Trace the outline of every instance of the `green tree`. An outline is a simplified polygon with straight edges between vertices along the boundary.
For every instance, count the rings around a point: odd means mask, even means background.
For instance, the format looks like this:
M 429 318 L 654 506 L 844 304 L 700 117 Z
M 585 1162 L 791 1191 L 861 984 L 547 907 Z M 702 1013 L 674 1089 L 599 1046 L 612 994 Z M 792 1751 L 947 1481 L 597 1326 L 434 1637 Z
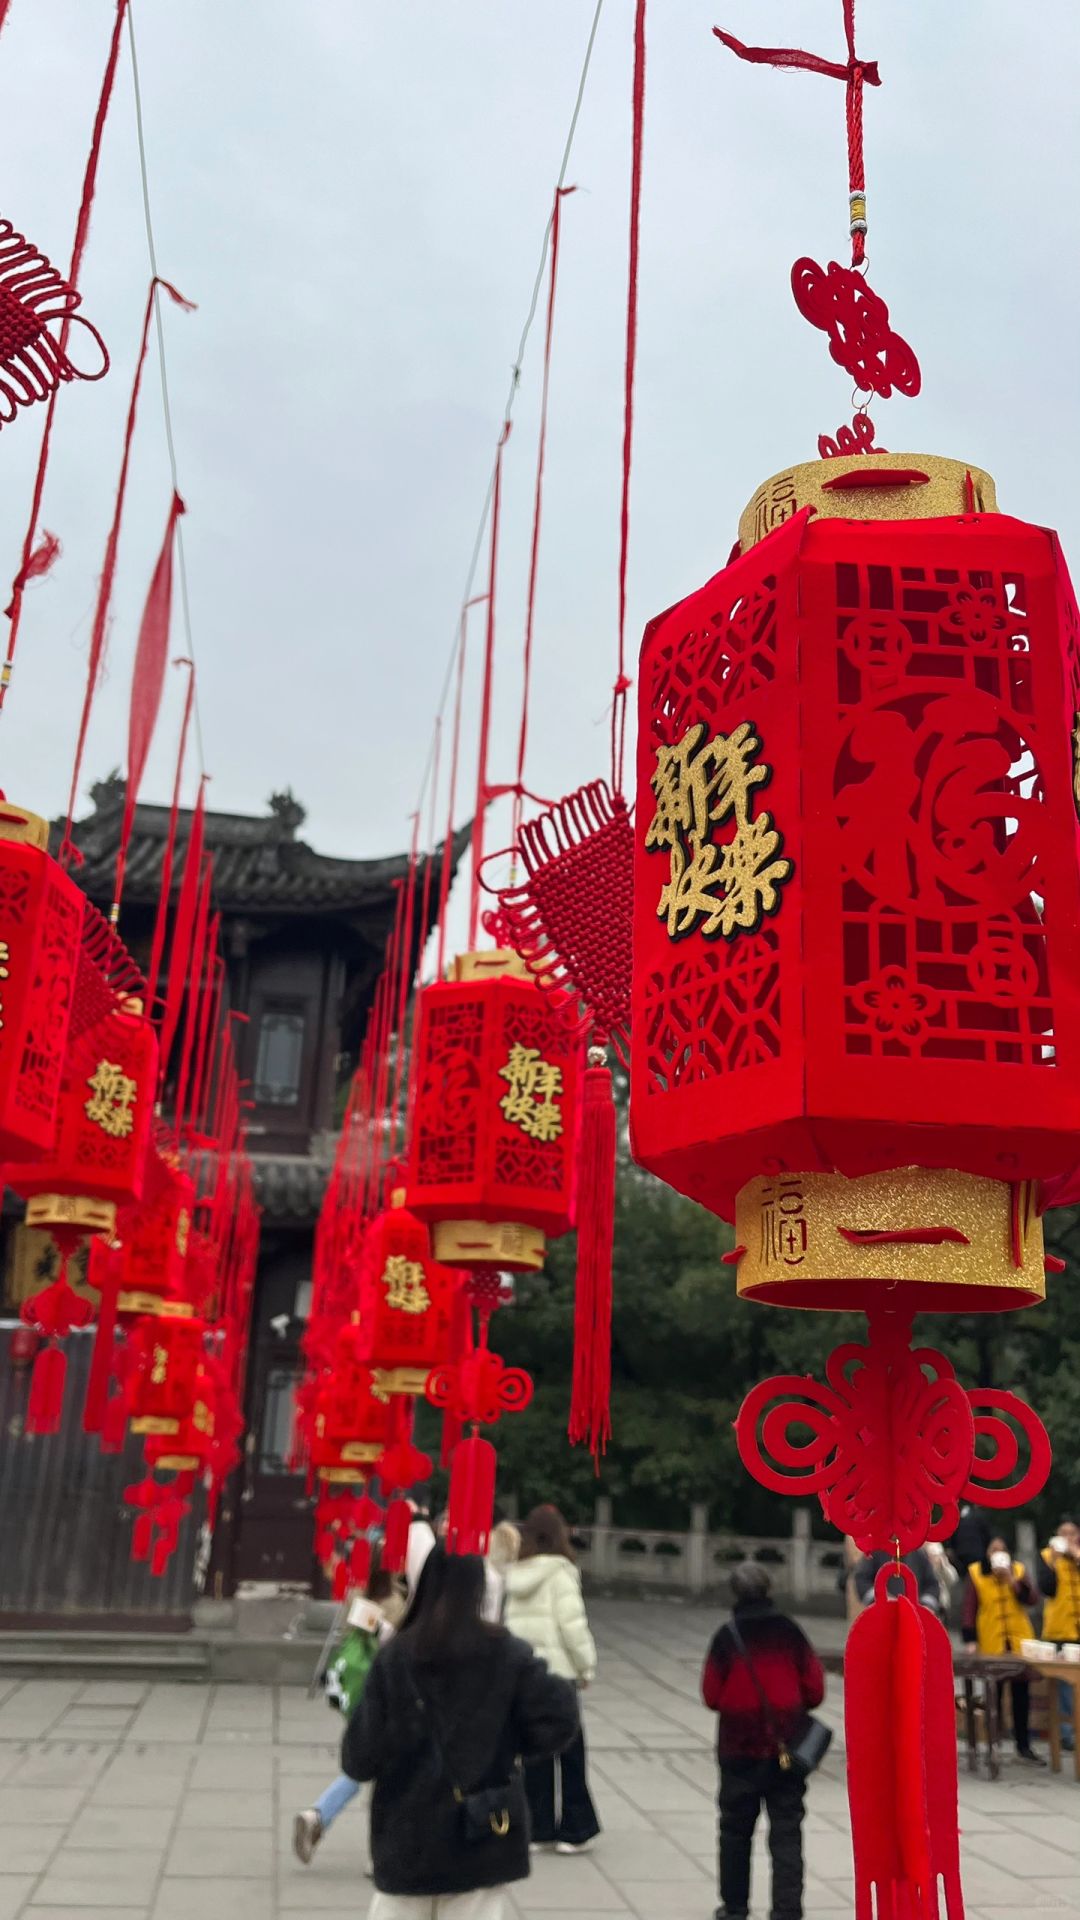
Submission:
M 579 1520 L 588 1517 L 597 1492 L 611 1495 L 620 1524 L 684 1526 L 691 1501 L 706 1501 L 714 1528 L 783 1533 L 790 1528 L 791 1501 L 757 1486 L 738 1459 L 732 1424 L 747 1389 L 771 1372 L 821 1375 L 828 1352 L 841 1341 L 866 1337 L 863 1315 L 782 1310 L 738 1301 L 733 1268 L 721 1262 L 734 1237 L 725 1224 L 637 1168 L 624 1156 L 619 1172 L 614 1268 L 612 1442 L 596 1476 L 587 1450 L 569 1448 L 565 1431 L 572 1376 L 574 1236 L 551 1246 L 544 1272 L 518 1280 L 515 1303 L 493 1321 L 492 1340 L 508 1364 L 526 1366 L 537 1384 L 533 1404 L 522 1414 L 505 1417 L 493 1434 L 500 1453 L 500 1484 L 516 1493 L 523 1507 L 551 1498 Z M 1009 1387 L 1036 1406 L 1051 1434 L 1056 1461 L 1046 1492 L 1029 1510 L 1043 1532 L 1080 1500 L 1080 1294 L 1071 1276 L 1080 1260 L 1080 1208 L 1046 1215 L 1047 1248 L 1067 1260 L 1067 1272 L 1049 1277 L 1047 1303 L 1015 1313 L 918 1317 L 915 1339 L 946 1352 L 964 1385 Z M 1019 1516 L 1010 1509 L 1001 1517 L 1008 1533 Z

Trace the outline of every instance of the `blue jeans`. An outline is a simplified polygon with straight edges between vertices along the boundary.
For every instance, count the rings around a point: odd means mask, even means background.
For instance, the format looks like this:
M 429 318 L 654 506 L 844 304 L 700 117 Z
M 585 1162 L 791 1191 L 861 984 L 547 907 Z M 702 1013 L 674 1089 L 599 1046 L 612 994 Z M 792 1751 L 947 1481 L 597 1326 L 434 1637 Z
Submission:
M 342 1773 L 338 1776 L 314 1803 L 315 1810 L 318 1814 L 324 1831 L 329 1827 L 337 1816 L 350 1801 L 357 1796 L 360 1790 L 360 1784 Z

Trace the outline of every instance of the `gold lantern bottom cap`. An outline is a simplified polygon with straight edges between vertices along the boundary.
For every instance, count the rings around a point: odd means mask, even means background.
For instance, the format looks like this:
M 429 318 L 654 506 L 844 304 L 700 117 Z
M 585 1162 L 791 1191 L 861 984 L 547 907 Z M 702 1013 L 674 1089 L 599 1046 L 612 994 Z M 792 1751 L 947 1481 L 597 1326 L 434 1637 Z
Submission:
M 811 1309 L 864 1310 L 891 1303 L 915 1311 L 1009 1311 L 1045 1299 L 1044 1244 L 1032 1182 L 1009 1183 L 957 1171 L 907 1167 L 850 1178 L 838 1173 L 777 1173 L 752 1179 L 737 1193 L 735 1215 L 737 1292 L 749 1300 Z
M 455 1220 L 436 1221 L 431 1234 L 434 1258 L 442 1264 L 459 1267 L 486 1266 L 519 1271 L 538 1271 L 543 1267 L 546 1251 L 546 1238 L 542 1229 L 531 1225 L 508 1221 Z
M 68 1195 L 52 1193 L 34 1195 L 27 1201 L 25 1219 L 26 1226 L 47 1229 L 60 1226 L 73 1228 L 81 1232 L 114 1235 L 117 1210 L 115 1203 L 84 1195 Z
M 380 1398 L 390 1395 L 408 1395 L 419 1396 L 423 1394 L 431 1369 L 423 1366 L 400 1366 L 390 1369 L 373 1369 L 372 1390 L 375 1397 Z

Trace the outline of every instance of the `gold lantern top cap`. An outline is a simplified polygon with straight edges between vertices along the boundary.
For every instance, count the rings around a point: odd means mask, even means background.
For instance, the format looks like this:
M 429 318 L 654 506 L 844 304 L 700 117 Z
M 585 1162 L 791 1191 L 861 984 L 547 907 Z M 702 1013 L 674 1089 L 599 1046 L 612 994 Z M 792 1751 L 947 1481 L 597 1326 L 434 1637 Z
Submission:
M 48 850 L 49 826 L 48 820 L 0 797 L 0 839 L 30 845 L 43 851 Z
M 449 978 L 455 982 L 475 981 L 486 978 L 511 976 L 526 979 L 531 977 L 524 961 L 515 951 L 502 949 L 490 949 L 470 952 L 455 957 L 451 964 Z
M 739 519 L 739 542 L 743 553 L 809 505 L 819 516 L 872 521 L 899 519 L 935 518 L 978 511 L 997 512 L 996 488 L 992 475 L 968 463 L 935 455 L 871 452 L 801 463 L 776 474 L 758 488 Z
M 406 1202 L 406 1187 L 398 1185 L 390 1191 L 389 1204 L 391 1209 L 404 1209 Z

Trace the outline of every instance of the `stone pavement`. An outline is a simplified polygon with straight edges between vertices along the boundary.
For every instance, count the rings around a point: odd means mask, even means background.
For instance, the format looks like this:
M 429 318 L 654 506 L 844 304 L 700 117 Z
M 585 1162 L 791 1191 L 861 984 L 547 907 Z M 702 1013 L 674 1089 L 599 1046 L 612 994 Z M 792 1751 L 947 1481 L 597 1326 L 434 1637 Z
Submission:
M 95 1912 L 140 1920 L 363 1920 L 371 1884 L 364 1876 L 364 1821 L 356 1808 L 347 1810 L 306 1871 L 290 1855 L 290 1816 L 324 1785 L 334 1770 L 335 1721 L 326 1706 L 297 1689 L 59 1680 L 0 1681 L 0 1920 L 94 1920 Z M 713 1615 L 658 1598 L 645 1602 L 598 1602 L 592 1611 L 601 1653 L 601 1677 L 586 1699 L 595 1798 L 606 1830 L 590 1855 L 575 1859 L 538 1855 L 531 1879 L 514 1887 L 509 1920 L 709 1920 L 715 1902 L 712 1725 L 697 1699 L 698 1674 Z M 1005 1920 L 1019 1914 L 1080 1911 L 1080 1784 L 1006 1765 L 998 1783 L 960 1775 L 968 1920 Z M 851 1869 L 840 1741 L 809 1793 L 807 1920 L 852 1920 Z M 755 1876 L 756 1913 L 768 1912 L 764 1834 Z M 831 1680 L 827 1714 L 839 1721 L 840 1683 Z

